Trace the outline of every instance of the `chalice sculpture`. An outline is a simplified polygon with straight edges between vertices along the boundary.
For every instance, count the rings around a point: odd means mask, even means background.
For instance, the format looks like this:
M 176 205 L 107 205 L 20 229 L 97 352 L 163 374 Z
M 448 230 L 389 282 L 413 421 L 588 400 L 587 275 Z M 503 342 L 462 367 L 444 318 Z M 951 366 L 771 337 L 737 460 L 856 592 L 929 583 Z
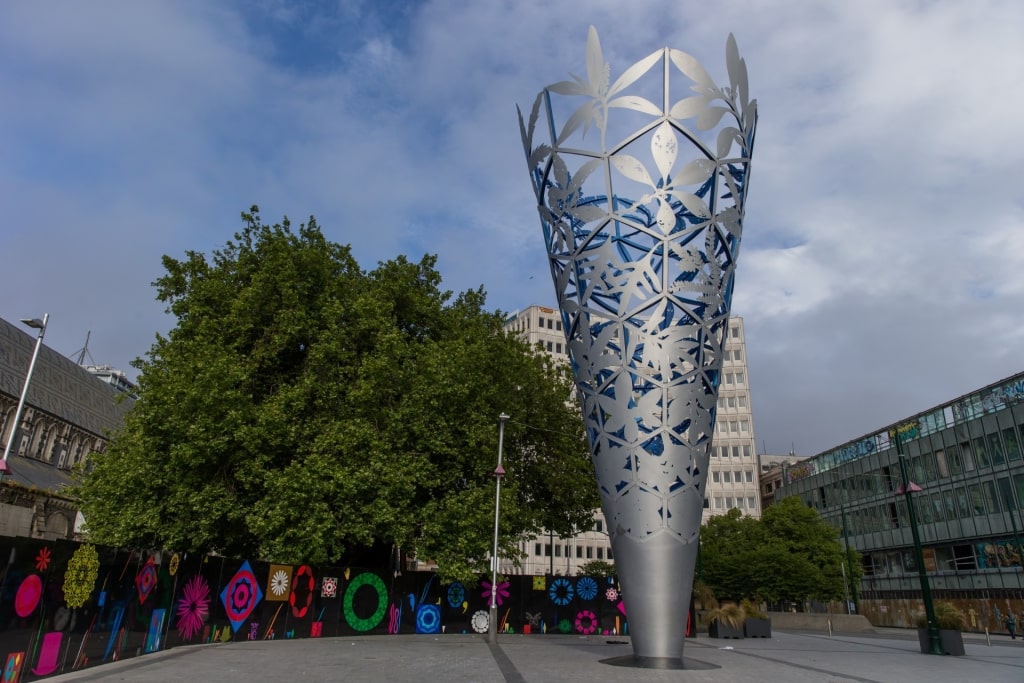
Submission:
M 520 127 L 599 489 L 624 597 L 635 666 L 685 667 L 683 648 L 705 496 L 705 486 L 756 123 L 756 101 L 749 99 L 746 68 L 731 34 L 725 47 L 729 86 L 719 87 L 694 57 L 677 49 L 661 48 L 631 66 L 613 81 L 596 30 L 589 28 L 585 74 L 542 89 L 527 116 L 519 109 Z

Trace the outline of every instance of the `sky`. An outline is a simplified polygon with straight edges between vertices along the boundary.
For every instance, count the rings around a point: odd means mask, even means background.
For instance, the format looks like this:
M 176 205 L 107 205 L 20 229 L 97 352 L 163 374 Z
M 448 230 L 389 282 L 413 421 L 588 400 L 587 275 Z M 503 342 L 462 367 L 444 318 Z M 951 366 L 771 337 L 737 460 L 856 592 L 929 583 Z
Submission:
M 725 44 L 735 34 L 760 114 L 732 312 L 745 322 L 755 434 L 760 452 L 812 455 L 1024 370 L 1024 124 L 1024 4 L 1015 0 L 697 1 L 369 0 L 228 2 L 209 0 L 50 2 L 9 0 L 0 5 L 0 317 L 10 321 L 51 314 L 45 344 L 76 360 L 90 335 L 87 360 L 124 369 L 175 323 L 154 296 L 163 254 L 180 259 L 189 250 L 211 254 L 241 229 L 240 213 L 257 203 L 266 222 L 317 220 L 328 239 L 349 245 L 364 269 L 400 255 L 436 254 L 446 289 L 485 288 L 489 307 L 506 311 L 555 301 L 516 117 L 544 86 L 584 72 L 588 26 L 595 26 L 614 76 L 661 46 L 694 54 L 719 83 L 726 84 Z

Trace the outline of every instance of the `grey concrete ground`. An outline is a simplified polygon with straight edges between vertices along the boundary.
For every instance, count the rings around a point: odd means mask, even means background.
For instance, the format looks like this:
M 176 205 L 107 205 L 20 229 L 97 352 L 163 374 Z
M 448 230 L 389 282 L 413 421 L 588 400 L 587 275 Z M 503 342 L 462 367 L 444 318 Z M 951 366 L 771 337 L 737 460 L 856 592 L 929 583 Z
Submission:
M 881 628 L 872 634 L 773 633 L 773 639 L 717 640 L 704 637 L 686 640 L 685 656 L 694 663 L 718 668 L 679 670 L 651 670 L 612 666 L 601 661 L 632 654 L 626 638 L 605 637 L 501 635 L 497 646 L 490 646 L 483 635 L 412 635 L 243 642 L 182 647 L 45 679 L 56 682 L 112 682 L 217 681 L 225 683 L 260 681 L 428 681 L 432 683 L 643 682 L 826 682 L 899 683 L 916 680 L 931 683 L 978 681 L 992 683 L 1024 681 L 1024 641 L 994 635 L 989 646 L 983 636 L 966 636 L 967 657 L 921 655 L 913 632 Z

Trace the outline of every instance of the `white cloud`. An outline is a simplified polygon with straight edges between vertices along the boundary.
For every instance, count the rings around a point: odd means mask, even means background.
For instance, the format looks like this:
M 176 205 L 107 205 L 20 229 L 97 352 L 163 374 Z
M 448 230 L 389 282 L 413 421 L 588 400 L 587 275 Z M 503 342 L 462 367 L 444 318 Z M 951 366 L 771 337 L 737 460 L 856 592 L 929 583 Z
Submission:
M 317 217 L 330 238 L 350 244 L 365 267 L 400 253 L 438 252 L 447 287 L 487 287 L 492 304 L 507 309 L 554 301 L 515 119 L 515 104 L 529 105 L 540 87 L 582 71 L 587 25 L 599 28 L 605 57 L 618 71 L 664 44 L 691 52 L 722 79 L 725 36 L 735 32 L 761 114 L 734 311 L 746 318 L 758 440 L 773 450 L 816 452 L 1021 369 L 1012 350 L 1024 334 L 1015 313 L 1024 307 L 1022 212 L 1017 176 L 1024 150 L 1017 113 L 1024 108 L 1023 5 L 1008 0 L 965 3 L 784 1 L 707 3 L 603 0 L 583 3 L 469 3 L 439 0 L 412 5 L 351 2 L 308 6 L 270 1 L 248 7 L 187 2 L 63 4 L 0 3 L 0 89 L 14 106 L 0 107 L 0 207 L 8 226 L 0 234 L 3 318 L 52 313 L 51 345 L 70 354 L 92 328 L 94 357 L 121 366 L 147 349 L 154 332 L 169 324 L 148 283 L 160 276 L 159 257 L 218 247 L 239 227 L 237 213 L 256 201 L 267 219 Z

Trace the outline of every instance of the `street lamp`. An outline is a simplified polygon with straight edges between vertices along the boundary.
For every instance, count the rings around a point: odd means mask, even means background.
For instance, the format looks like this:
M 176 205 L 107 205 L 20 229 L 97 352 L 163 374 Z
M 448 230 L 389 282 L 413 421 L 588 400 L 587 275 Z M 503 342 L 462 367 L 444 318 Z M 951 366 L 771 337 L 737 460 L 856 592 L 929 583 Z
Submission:
M 48 321 L 48 313 L 46 313 L 41 320 L 37 318 L 29 319 L 21 319 L 21 322 L 32 328 L 39 330 L 36 343 L 27 372 L 21 395 L 15 413 L 11 430 L 6 443 L 0 467 L 0 482 L 8 470 L 8 458 L 17 435 L 30 383 L 45 333 Z
M 942 647 L 928 580 L 923 558 L 923 554 L 918 531 L 916 515 L 911 495 L 912 487 L 909 478 L 898 425 L 888 434 L 895 441 L 902 482 L 902 492 L 905 497 L 911 529 L 916 561 L 926 614 L 928 635 L 930 646 L 928 654 L 944 655 Z
M 510 418 L 502 412 L 499 416 L 499 436 L 497 466 L 494 472 L 496 480 L 496 494 L 492 560 L 492 578 L 490 599 L 488 643 L 497 644 L 497 605 L 496 601 L 498 589 L 497 575 L 498 571 L 498 546 L 501 482 L 505 472 L 502 466 L 503 438 L 505 422 Z

